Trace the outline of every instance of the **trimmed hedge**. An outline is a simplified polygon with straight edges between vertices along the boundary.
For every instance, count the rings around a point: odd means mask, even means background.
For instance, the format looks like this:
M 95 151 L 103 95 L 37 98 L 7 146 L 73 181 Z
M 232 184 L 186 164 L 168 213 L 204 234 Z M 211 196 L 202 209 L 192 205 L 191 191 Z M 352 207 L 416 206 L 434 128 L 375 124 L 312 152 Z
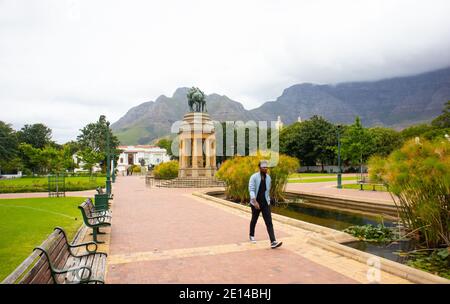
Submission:
M 20 193 L 43 192 L 48 192 L 48 177 L 41 177 L 39 178 L 20 178 L 16 179 L 0 180 L 0 193 Z M 98 187 L 105 187 L 105 178 L 101 177 L 92 180 L 88 177 L 67 177 L 65 181 L 65 191 L 75 191 L 92 190 Z

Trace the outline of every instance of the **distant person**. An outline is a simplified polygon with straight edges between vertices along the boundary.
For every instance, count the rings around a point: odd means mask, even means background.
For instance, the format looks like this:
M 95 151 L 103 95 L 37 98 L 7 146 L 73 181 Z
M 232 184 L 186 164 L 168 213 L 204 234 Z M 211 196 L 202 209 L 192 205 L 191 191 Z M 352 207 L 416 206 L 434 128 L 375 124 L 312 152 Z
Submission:
M 262 212 L 263 217 L 270 239 L 272 249 L 282 246 L 282 242 L 276 241 L 272 222 L 270 204 L 270 197 L 271 177 L 267 174 L 268 166 L 268 162 L 264 160 L 259 162 L 259 171 L 251 176 L 249 182 L 250 201 L 252 212 L 252 216 L 250 224 L 250 231 L 249 235 L 250 241 L 254 243 L 256 242 L 255 235 L 255 227 L 259 217 L 260 212 Z

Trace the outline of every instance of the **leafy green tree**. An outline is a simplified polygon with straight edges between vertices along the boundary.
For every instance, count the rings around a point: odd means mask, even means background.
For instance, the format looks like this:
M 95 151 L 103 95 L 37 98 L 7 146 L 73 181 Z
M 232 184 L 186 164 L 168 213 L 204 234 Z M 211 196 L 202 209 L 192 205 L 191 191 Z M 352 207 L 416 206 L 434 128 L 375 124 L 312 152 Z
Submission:
M 400 132 L 400 136 L 401 136 L 403 141 L 406 141 L 412 138 L 419 137 L 423 135 L 425 133 L 434 129 L 433 128 L 432 126 L 428 124 L 419 124 L 417 125 L 413 125 L 404 129 Z
M 36 148 L 34 147 L 30 144 L 24 143 L 19 144 L 19 149 L 21 154 L 21 158 L 23 159 L 25 167 L 30 170 L 35 174 L 43 173 L 43 169 L 45 166 L 45 161 L 42 157 L 41 153 L 41 149 Z
M 450 128 L 450 100 L 446 102 L 446 103 L 442 114 L 435 118 L 431 123 L 431 124 L 433 127 L 442 128 Z
M 0 161 L 0 171 L 3 173 L 15 173 L 18 171 L 24 171 L 25 168 L 21 158 L 19 157 L 15 157 L 7 161 Z
M 98 121 L 94 123 L 90 123 L 80 130 L 81 134 L 77 136 L 77 140 L 80 148 L 80 150 L 91 150 L 92 152 L 104 154 L 101 162 L 103 167 L 104 172 L 106 169 L 106 160 L 107 156 L 106 145 L 106 135 L 109 131 L 110 141 L 110 148 L 113 155 L 113 159 L 116 164 L 118 157 L 120 154 L 120 150 L 116 148 L 121 144 L 117 137 L 113 134 L 111 129 L 107 125 L 106 117 L 103 115 L 101 115 Z
M 63 171 L 64 169 L 63 156 L 62 150 L 59 150 L 51 146 L 48 146 L 40 150 L 40 154 L 41 164 L 42 167 L 41 170 L 46 173 L 58 173 Z
M 388 128 L 379 127 L 369 128 L 368 131 L 369 135 L 372 140 L 372 148 L 370 154 L 374 154 L 382 156 L 388 156 L 392 151 L 401 147 L 402 143 L 402 139 L 398 131 Z
M 356 165 L 354 164 L 362 165 L 368 158 L 373 152 L 374 146 L 374 140 L 369 133 L 368 129 L 364 128 L 358 115 L 355 119 L 355 123 L 347 127 L 343 135 L 341 142 L 341 146 L 343 158 L 348 160 L 351 164 Z
M 79 159 L 83 164 L 83 168 L 84 170 L 88 170 L 91 175 L 93 171 L 93 167 L 104 159 L 104 153 L 95 151 L 90 148 L 86 148 L 78 152 L 77 156 Z
M 68 147 L 64 147 L 60 149 L 58 149 L 50 145 L 45 147 L 41 149 L 33 147 L 31 144 L 21 143 L 19 147 L 23 160 L 24 158 L 25 165 L 24 167 L 32 171 L 33 173 L 38 174 L 59 173 L 68 170 L 72 170 L 75 166 L 70 149 Z
M 166 149 L 168 155 L 171 157 L 173 156 L 171 149 L 172 141 L 174 140 L 163 138 L 156 143 L 156 146 Z
M 30 125 L 26 124 L 18 133 L 18 137 L 20 142 L 32 145 L 35 148 L 43 148 L 48 145 L 53 143 L 51 137 L 52 139 L 52 130 L 43 124 L 40 123 Z
M 322 166 L 322 171 L 325 164 L 334 162 L 336 155 L 337 136 L 336 134 L 337 130 L 335 126 L 320 116 L 314 116 L 307 120 L 295 123 L 282 129 L 280 136 L 280 152 L 296 157 L 301 160 L 304 166 L 316 165 L 317 162 L 320 162 Z
M 12 128 L 10 124 L 7 124 L 0 120 L 0 170 L 8 171 L 15 169 L 11 167 L 11 161 L 17 158 L 18 152 L 18 141 L 16 132 Z

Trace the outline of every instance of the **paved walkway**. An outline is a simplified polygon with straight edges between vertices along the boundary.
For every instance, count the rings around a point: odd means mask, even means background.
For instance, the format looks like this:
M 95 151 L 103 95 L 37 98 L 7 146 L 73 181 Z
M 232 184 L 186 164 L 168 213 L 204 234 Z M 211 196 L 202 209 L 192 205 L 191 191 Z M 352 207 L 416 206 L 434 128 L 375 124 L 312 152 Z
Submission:
M 147 188 L 142 177 L 119 177 L 114 185 L 113 219 L 110 238 L 106 283 L 368 283 L 367 273 L 369 269 L 366 264 L 322 249 L 305 242 L 316 233 L 274 221 L 276 237 L 284 242 L 283 246 L 275 250 L 270 249 L 267 233 L 261 217 L 256 230 L 257 244 L 252 244 L 247 241 L 250 215 L 242 211 L 197 197 L 190 194 L 198 189 Z M 406 281 L 390 274 L 381 271 L 381 283 L 405 283 Z

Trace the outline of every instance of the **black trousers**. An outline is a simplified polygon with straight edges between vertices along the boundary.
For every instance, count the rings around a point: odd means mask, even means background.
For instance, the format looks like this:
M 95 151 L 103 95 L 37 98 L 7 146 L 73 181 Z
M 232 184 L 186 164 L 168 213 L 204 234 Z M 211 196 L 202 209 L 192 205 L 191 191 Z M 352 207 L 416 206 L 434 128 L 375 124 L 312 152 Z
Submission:
M 255 229 L 259 216 L 259 215 L 262 211 L 263 218 L 270 238 L 271 243 L 272 242 L 276 241 L 272 222 L 270 206 L 266 203 L 259 203 L 260 207 L 260 209 L 256 209 L 253 205 L 251 205 L 252 213 L 252 218 L 250 224 L 250 236 L 254 236 L 255 234 Z

